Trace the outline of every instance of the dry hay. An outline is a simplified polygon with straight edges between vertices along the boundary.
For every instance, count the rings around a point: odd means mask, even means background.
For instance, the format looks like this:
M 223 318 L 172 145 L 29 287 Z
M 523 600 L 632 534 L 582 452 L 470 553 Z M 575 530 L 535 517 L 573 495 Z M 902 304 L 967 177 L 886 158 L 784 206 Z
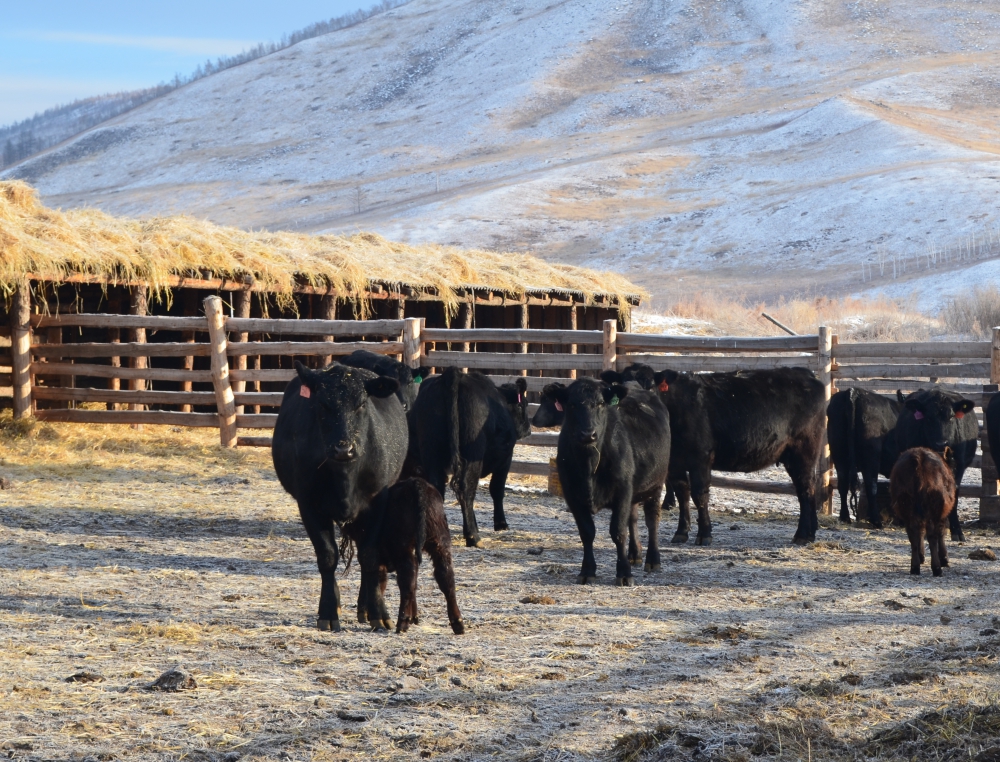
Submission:
M 254 282 L 259 289 L 277 294 L 279 303 L 289 304 L 293 288 L 304 283 L 317 288 L 332 289 L 343 297 L 365 291 L 371 283 L 379 283 L 398 293 L 404 286 L 437 295 L 453 314 L 459 302 L 459 289 L 486 288 L 520 298 L 527 291 L 569 291 L 583 294 L 589 304 L 596 293 L 615 297 L 624 312 L 629 310 L 629 298 L 642 292 L 620 275 L 559 264 L 550 264 L 529 255 L 429 245 L 413 246 L 389 241 L 373 233 L 314 236 L 287 232 L 245 231 L 187 217 L 169 217 L 135 220 L 113 217 L 96 210 L 57 211 L 44 207 L 31 187 L 19 181 L 0 182 L 0 288 L 7 290 L 30 275 L 57 282 L 74 273 L 104 278 L 111 282 L 148 282 L 155 294 L 168 294 L 171 276 L 199 278 L 215 277 Z
M 505 501 L 512 530 L 498 535 L 486 530 L 483 550 L 463 547 L 455 502 L 448 496 L 458 593 L 469 634 L 453 637 L 427 562 L 421 566 L 419 599 L 423 620 L 405 636 L 371 634 L 351 617 L 359 579 L 356 565 L 342 580 L 345 632 L 314 630 L 319 583 L 314 556 L 291 501 L 276 482 L 266 450 L 219 450 L 215 431 L 38 423 L 0 429 L 1 473 L 14 487 L 0 492 L 0 750 L 12 759 L 221 760 L 447 759 L 562 760 L 880 760 L 975 758 L 997 731 L 996 682 L 1000 637 L 985 632 L 995 626 L 995 574 L 991 565 L 968 560 L 957 545 L 943 578 L 910 577 L 908 540 L 900 529 L 873 533 L 863 524 L 844 529 L 824 517 L 819 542 L 804 549 L 788 544 L 795 527 L 793 497 L 714 492 L 715 544 L 708 548 L 669 545 L 674 513 L 661 526 L 663 572 L 637 574 L 636 588 L 614 588 L 612 549 L 603 529 L 598 536 L 599 585 L 574 584 L 581 557 L 579 537 L 561 501 L 540 493 L 541 479 L 520 477 Z M 177 691 L 148 690 L 163 673 L 177 666 L 189 673 L 195 687 Z M 996 545 L 996 532 L 968 527 L 970 546 Z M 479 492 L 480 519 L 489 520 L 486 490 Z

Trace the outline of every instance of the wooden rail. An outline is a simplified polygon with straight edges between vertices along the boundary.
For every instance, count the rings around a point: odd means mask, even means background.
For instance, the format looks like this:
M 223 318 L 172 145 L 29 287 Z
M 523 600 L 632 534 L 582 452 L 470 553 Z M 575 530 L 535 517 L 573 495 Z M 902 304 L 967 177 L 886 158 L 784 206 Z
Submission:
M 983 387 L 983 382 L 1000 383 L 1000 333 L 990 342 L 840 343 L 824 328 L 817 335 L 752 338 L 664 336 L 621 332 L 612 320 L 600 330 L 475 329 L 467 308 L 454 329 L 426 328 L 422 319 L 357 321 L 326 319 L 292 320 L 248 317 L 245 303 L 239 303 L 236 317 L 227 317 L 217 296 L 206 299 L 204 317 L 163 317 L 143 314 L 145 294 L 133 294 L 133 315 L 82 314 L 30 315 L 28 296 L 15 288 L 9 326 L 0 327 L 0 334 L 12 336 L 9 354 L 0 354 L 0 386 L 12 386 L 15 416 L 36 415 L 42 420 L 84 423 L 153 424 L 218 428 L 224 446 L 270 446 L 271 437 L 240 431 L 273 429 L 283 394 L 280 388 L 295 376 L 291 358 L 320 358 L 321 363 L 360 349 L 401 358 L 408 366 L 457 367 L 487 371 L 497 385 L 524 379 L 530 392 L 540 392 L 548 383 L 571 383 L 573 378 L 638 363 L 690 373 L 802 366 L 812 369 L 824 384 L 828 398 L 839 387 L 855 386 L 890 394 L 924 388 L 942 378 L 950 381 L 940 386 L 961 393 L 982 406 L 994 392 Z M 983 468 L 984 488 L 963 487 L 962 496 L 981 495 L 981 516 L 1000 516 L 999 480 L 990 457 L 977 456 L 974 466 Z M 791 484 L 714 474 L 714 487 L 775 494 L 795 494 Z M 558 444 L 558 433 L 534 432 L 519 444 L 550 449 Z M 515 460 L 512 472 L 546 475 L 548 464 Z M 821 471 L 827 495 L 835 484 L 825 459 Z M 521 352 L 485 351 L 498 345 L 520 347 Z M 109 335 L 106 343 L 90 341 L 103 330 Z M 83 331 L 87 342 L 73 341 Z M 260 358 L 274 358 L 261 368 Z

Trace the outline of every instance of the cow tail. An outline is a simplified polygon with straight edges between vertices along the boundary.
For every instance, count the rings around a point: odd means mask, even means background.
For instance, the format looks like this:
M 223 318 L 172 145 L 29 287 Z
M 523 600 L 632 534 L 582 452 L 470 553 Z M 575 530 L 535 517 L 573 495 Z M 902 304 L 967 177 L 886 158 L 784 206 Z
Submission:
M 449 443 L 449 468 L 452 473 L 451 486 L 458 496 L 464 493 L 465 488 L 460 449 L 460 431 L 459 398 L 460 372 L 454 368 L 448 368 L 444 373 L 447 396 L 447 424 Z
M 857 390 L 853 386 L 848 390 L 849 410 L 849 429 L 847 441 L 847 451 L 848 455 L 847 462 L 848 485 L 850 492 L 849 498 L 850 506 L 856 517 L 858 509 L 858 496 L 859 486 L 856 450 L 856 440 Z
M 355 544 L 349 535 L 344 531 L 342 527 L 338 527 L 341 536 L 340 540 L 339 549 L 340 554 L 344 561 L 344 573 L 346 574 L 350 567 L 355 555 Z

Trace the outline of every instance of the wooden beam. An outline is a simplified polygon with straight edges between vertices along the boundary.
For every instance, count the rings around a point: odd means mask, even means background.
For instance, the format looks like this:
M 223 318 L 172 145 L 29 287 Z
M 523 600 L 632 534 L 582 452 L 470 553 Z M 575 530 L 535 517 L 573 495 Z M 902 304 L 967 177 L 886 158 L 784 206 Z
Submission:
M 113 411 L 72 409 L 74 410 L 40 410 L 35 412 L 39 420 L 58 422 L 94 424 L 126 424 L 134 426 L 146 424 L 193 427 L 217 427 L 219 417 L 214 413 L 186 413 L 170 411 L 126 410 Z
M 209 296 L 203 302 L 209 329 L 211 345 L 211 373 L 217 404 L 221 446 L 228 448 L 235 447 L 237 436 L 237 420 L 234 397 L 229 374 L 228 351 L 222 300 L 216 296 Z
M 11 297 L 10 309 L 12 406 L 14 419 L 23 419 L 31 416 L 32 412 L 31 390 L 32 384 L 30 373 L 31 364 L 31 327 L 30 323 L 31 305 L 31 297 L 30 286 L 26 281 L 16 286 Z

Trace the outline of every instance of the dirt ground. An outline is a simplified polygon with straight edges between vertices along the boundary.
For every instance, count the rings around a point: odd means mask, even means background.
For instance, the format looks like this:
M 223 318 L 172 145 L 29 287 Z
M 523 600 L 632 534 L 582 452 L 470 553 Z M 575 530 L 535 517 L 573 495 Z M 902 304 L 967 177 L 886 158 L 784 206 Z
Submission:
M 267 450 L 221 451 L 214 431 L 57 425 L 12 429 L 0 435 L 0 474 L 13 483 L 0 493 L 0 751 L 16 760 L 454 759 L 571 760 L 719 759 L 1000 759 L 984 749 L 999 743 L 997 563 L 969 560 L 969 551 L 1000 544 L 995 530 L 970 528 L 966 545 L 951 544 L 952 564 L 943 578 L 911 577 L 905 533 L 823 523 L 818 542 L 806 548 L 792 547 L 794 499 L 716 491 L 715 542 L 710 548 L 669 545 L 675 513 L 665 517 L 663 571 L 637 574 L 637 588 L 614 588 L 612 545 L 603 530 L 598 537 L 599 584 L 575 585 L 582 552 L 574 524 L 560 500 L 542 493 L 540 480 L 521 478 L 507 494 L 508 533 L 489 532 L 488 494 L 479 492 L 485 549 L 461 547 L 458 512 L 449 496 L 458 594 L 469 633 L 453 637 L 427 562 L 420 571 L 421 623 L 404 636 L 373 634 L 347 616 L 345 632 L 336 634 L 313 629 L 320 585 L 313 554 L 292 502 L 276 482 Z M 178 665 L 190 672 L 198 687 L 174 693 L 147 689 L 161 673 Z M 341 581 L 346 601 L 356 599 L 359 571 L 354 565 Z M 963 518 L 974 518 L 973 502 L 963 501 Z

